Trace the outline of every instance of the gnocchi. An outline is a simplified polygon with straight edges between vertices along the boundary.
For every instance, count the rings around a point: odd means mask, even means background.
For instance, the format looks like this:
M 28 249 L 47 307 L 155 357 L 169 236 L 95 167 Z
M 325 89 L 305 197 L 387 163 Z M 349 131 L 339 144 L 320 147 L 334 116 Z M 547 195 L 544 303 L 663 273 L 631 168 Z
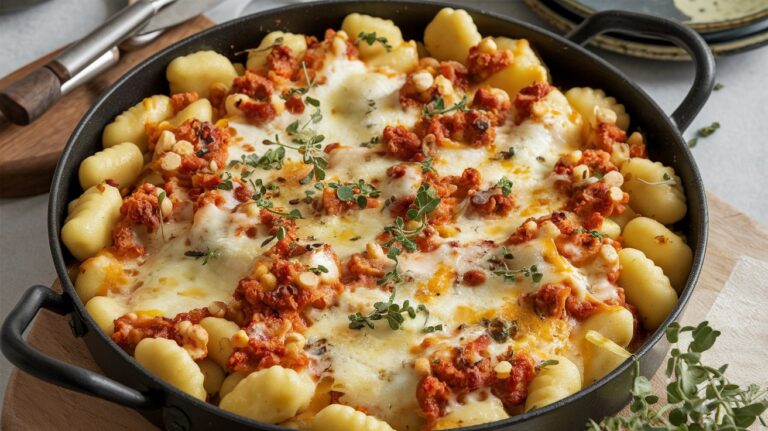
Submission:
M 280 31 L 274 31 L 267 34 L 256 49 L 249 51 L 246 66 L 247 69 L 253 71 L 262 71 L 266 66 L 268 56 L 272 51 L 268 48 L 277 45 L 282 45 L 288 47 L 294 56 L 301 57 L 305 52 L 307 48 L 306 40 L 304 36 Z
M 470 48 L 478 44 L 482 38 L 470 15 L 464 10 L 456 10 L 449 8 L 443 8 L 428 25 L 424 32 L 424 44 L 430 55 L 439 60 L 450 60 L 466 64 Z
M 129 186 L 137 179 L 143 168 L 144 159 L 140 149 L 134 144 L 130 142 L 125 142 L 105 149 L 85 159 L 81 164 L 79 170 L 79 178 L 81 187 L 86 190 L 107 180 L 111 180 L 117 183 L 117 188 Z
M 337 404 L 331 404 L 317 413 L 311 421 L 307 429 L 309 431 L 334 431 L 338 430 L 357 431 L 394 431 L 394 429 L 384 422 L 352 408 L 348 406 Z
M 238 76 L 236 69 L 228 58 L 214 51 L 199 51 L 188 55 L 175 58 L 167 67 L 166 76 L 170 84 L 171 94 L 191 92 L 197 93 L 202 98 L 208 98 L 210 89 L 213 84 L 222 84 L 228 88 L 230 87 L 234 78 Z
M 648 259 L 642 251 L 630 248 L 625 248 L 619 251 L 619 257 L 622 269 L 619 279 L 619 285 L 624 288 L 627 301 L 636 306 L 646 328 L 652 330 L 658 328 L 674 307 L 677 301 L 677 295 L 669 280 L 660 267 L 656 266 L 652 260 Z
M 682 291 L 691 269 L 693 260 L 691 248 L 684 242 L 682 238 L 657 221 L 646 217 L 638 217 L 627 223 L 623 231 L 623 235 L 626 246 L 640 250 L 658 266 L 662 269 L 665 275 L 669 278 L 670 282 L 677 292 Z
M 136 345 L 134 356 L 137 362 L 155 375 L 169 384 L 190 395 L 201 400 L 206 400 L 206 393 L 204 385 L 205 377 L 203 373 L 186 350 L 178 345 L 175 341 L 161 338 L 145 338 Z
M 220 407 L 249 418 L 268 423 L 278 423 L 293 417 L 297 413 L 308 406 L 314 392 L 315 385 L 311 378 L 304 374 L 300 374 L 291 369 L 286 369 L 277 365 L 250 374 L 242 380 L 221 400 Z
M 393 21 L 367 15 L 357 13 L 353 13 L 346 16 L 342 23 L 341 28 L 347 34 L 350 39 L 355 41 L 361 58 L 367 61 L 375 57 L 384 55 L 398 49 L 404 41 L 400 29 L 395 25 Z M 366 42 L 359 36 L 367 34 L 375 35 L 375 40 L 371 43 Z M 415 43 L 412 48 L 415 50 Z
M 493 422 L 509 418 L 500 399 L 492 395 L 487 395 L 487 399 L 480 401 L 471 401 L 457 407 L 445 416 L 441 417 L 435 424 L 434 430 L 449 429 L 477 425 L 489 422 Z
M 145 130 L 147 126 L 159 123 L 173 116 L 173 108 L 169 97 L 164 95 L 156 95 L 144 99 L 140 102 L 122 113 L 111 123 L 105 127 L 102 136 L 102 140 L 104 148 L 109 148 L 127 142 L 133 143 L 144 153 L 147 149 L 147 136 Z
M 102 249 L 111 244 L 112 240 L 111 233 L 118 220 L 122 203 L 122 198 L 117 188 L 106 184 L 99 184 L 90 188 L 84 192 L 70 208 L 69 214 L 62 228 L 61 235 L 62 240 L 69 250 L 78 260 L 83 261 L 90 257 L 95 255 Z
M 580 389 L 582 385 L 582 379 L 578 368 L 573 362 L 566 358 L 561 356 L 556 356 L 552 360 L 557 362 L 552 365 L 549 365 L 542 368 L 538 375 L 534 378 L 529 387 L 529 393 L 525 403 L 525 410 L 528 411 L 536 408 L 540 408 L 560 400 L 574 393 Z
M 688 211 L 680 179 L 671 167 L 666 167 L 660 163 L 640 158 L 632 158 L 622 166 L 621 172 L 625 179 L 622 189 L 628 193 L 630 197 L 629 204 L 632 209 L 644 216 L 652 218 L 666 225 L 674 223 L 682 219 Z

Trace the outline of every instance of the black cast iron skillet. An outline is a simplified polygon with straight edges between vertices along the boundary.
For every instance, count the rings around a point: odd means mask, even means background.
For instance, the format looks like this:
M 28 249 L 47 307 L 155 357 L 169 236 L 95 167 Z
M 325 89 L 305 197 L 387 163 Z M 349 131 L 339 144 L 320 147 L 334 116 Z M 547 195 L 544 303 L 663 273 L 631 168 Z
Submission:
M 74 131 L 55 171 L 49 202 L 49 239 L 56 269 L 65 291 L 62 295 L 42 285 L 30 288 L 4 322 L 1 333 L 3 353 L 20 369 L 51 383 L 137 409 L 153 422 L 170 430 L 279 430 L 283 428 L 248 420 L 188 396 L 151 375 L 105 335 L 86 312 L 67 273 L 67 263 L 74 260 L 60 242 L 59 233 L 66 215 L 66 204 L 81 193 L 77 172 L 81 160 L 101 149 L 102 128 L 124 110 L 151 94 L 168 94 L 164 70 L 173 58 L 203 49 L 212 49 L 241 61 L 235 53 L 257 45 L 266 32 L 278 29 L 321 36 L 326 28 L 339 28 L 342 20 L 348 13 L 357 12 L 393 19 L 408 38 L 420 40 L 427 24 L 444 4 L 410 1 L 385 2 L 368 1 L 325 2 L 296 5 L 252 15 L 220 25 L 184 40 L 160 52 L 132 70 L 110 88 L 86 114 Z M 678 304 L 665 322 L 636 353 L 643 374 L 651 375 L 658 369 L 668 348 L 662 336 L 666 326 L 678 318 L 691 294 L 702 267 L 707 235 L 707 211 L 703 185 L 694 161 L 681 135 L 707 100 L 714 83 L 714 60 L 707 46 L 696 33 L 672 21 L 637 14 L 609 11 L 593 15 L 567 36 L 563 37 L 511 18 L 467 8 L 482 34 L 528 39 L 550 69 L 554 83 L 563 88 L 586 86 L 601 88 L 625 104 L 634 126 L 645 133 L 652 159 L 674 167 L 683 182 L 688 202 L 688 216 L 676 227 L 684 232 L 694 251 L 693 267 Z M 694 60 L 695 76 L 692 88 L 670 118 L 636 85 L 616 69 L 580 46 L 592 37 L 605 31 L 621 29 L 662 37 L 686 49 Z M 616 412 L 628 402 L 633 376 L 633 363 L 629 360 L 595 384 L 552 405 L 499 422 L 470 427 L 464 430 L 516 430 L 583 429 L 585 422 Z M 38 352 L 24 341 L 22 334 L 41 308 L 70 316 L 74 334 L 83 339 L 105 375 L 72 366 Z

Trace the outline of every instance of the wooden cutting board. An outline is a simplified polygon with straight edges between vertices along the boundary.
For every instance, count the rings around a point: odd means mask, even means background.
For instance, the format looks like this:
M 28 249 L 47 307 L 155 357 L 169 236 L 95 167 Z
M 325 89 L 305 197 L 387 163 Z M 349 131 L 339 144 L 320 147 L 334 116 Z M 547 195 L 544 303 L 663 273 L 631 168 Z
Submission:
M 140 430 L 153 429 L 152 425 L 134 411 L 108 402 L 70 391 L 45 383 L 15 369 L 8 382 L 2 414 L 2 431 L 23 431 L 59 429 L 86 430 Z M 740 257 L 745 255 L 762 260 L 768 260 L 768 231 L 747 216 L 715 196 L 709 194 L 710 226 L 709 246 L 700 280 L 682 318 L 682 324 L 694 324 L 704 319 Z M 28 336 L 30 343 L 46 353 L 70 363 L 94 370 L 98 370 L 82 340 L 74 338 L 65 318 L 48 312 L 42 312 L 33 324 Z M 663 372 L 659 372 L 653 380 L 657 393 L 662 393 L 664 385 Z M 752 289 L 759 290 L 761 286 L 755 285 Z M 747 298 L 751 292 L 742 292 Z M 56 282 L 55 288 L 60 288 Z
M 57 161 L 72 131 L 83 115 L 109 86 L 128 71 L 148 57 L 171 44 L 214 25 L 212 21 L 202 16 L 169 30 L 154 41 L 138 50 L 122 53 L 118 64 L 90 82 L 74 90 L 63 98 L 38 120 L 27 126 L 19 126 L 11 124 L 0 114 L 0 198 L 26 196 L 48 191 Z M 58 52 L 54 52 L 0 79 L 0 89 L 45 63 Z

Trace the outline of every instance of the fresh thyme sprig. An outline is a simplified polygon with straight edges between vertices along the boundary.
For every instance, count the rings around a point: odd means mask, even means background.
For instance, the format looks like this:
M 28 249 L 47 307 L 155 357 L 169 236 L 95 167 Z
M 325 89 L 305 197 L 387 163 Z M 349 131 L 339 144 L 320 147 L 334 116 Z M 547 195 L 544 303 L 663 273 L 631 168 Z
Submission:
M 232 160 L 228 163 L 230 168 L 239 164 L 252 167 L 253 169 L 260 168 L 266 170 L 274 169 L 278 170 L 282 168 L 285 155 L 285 148 L 281 147 L 274 149 L 268 149 L 261 157 L 254 153 L 241 155 L 240 160 Z M 244 171 L 241 176 L 244 179 L 248 178 L 254 171 Z
M 336 197 L 343 202 L 349 202 L 356 201 L 359 209 L 365 209 L 367 206 L 367 202 L 368 198 L 376 198 L 380 196 L 381 192 L 375 188 L 372 184 L 366 183 L 363 179 L 359 179 L 357 183 L 351 183 L 343 184 L 339 182 L 332 182 L 327 185 L 336 191 Z
M 468 99 L 466 95 L 464 95 L 461 100 L 450 107 L 446 108 L 444 99 L 440 96 L 436 97 L 433 101 L 425 105 L 422 112 L 425 117 L 430 118 L 435 115 L 440 114 L 445 114 L 456 111 L 463 111 L 465 112 L 469 110 L 467 107 Z
M 398 242 L 405 248 L 411 251 L 415 251 L 418 245 L 410 239 L 419 234 L 427 226 L 427 214 L 432 211 L 439 205 L 440 201 L 434 188 L 425 183 L 420 186 L 417 192 L 414 202 L 415 208 L 410 208 L 406 213 L 406 217 L 410 220 L 416 220 L 420 222 L 418 226 L 412 229 L 405 228 L 405 222 L 402 217 L 397 217 L 393 225 L 385 227 L 385 232 L 389 233 L 392 238 L 384 244 L 387 248 Z
M 536 265 L 532 265 L 526 269 L 526 267 L 514 270 L 510 270 L 506 262 L 502 261 L 503 269 L 494 270 L 493 274 L 503 277 L 505 281 L 510 281 L 514 282 L 518 281 L 520 276 L 525 277 L 529 277 L 535 283 L 540 282 L 543 277 L 543 274 L 539 272 Z
M 327 166 L 327 161 L 324 157 L 322 142 L 326 138 L 308 126 L 319 123 L 323 118 L 321 110 L 318 108 L 302 126 L 298 119 L 287 126 L 286 131 L 291 138 L 294 145 L 285 144 L 280 142 L 279 138 L 276 134 L 274 141 L 266 140 L 264 144 L 275 144 L 287 148 L 293 149 L 299 152 L 303 157 L 303 163 L 314 166 L 309 174 L 300 180 L 300 184 L 307 184 L 314 178 L 321 182 L 325 177 L 325 169 Z
M 187 251 L 183 254 L 188 257 L 193 257 L 197 260 L 198 259 L 203 258 L 203 266 L 207 264 L 211 260 L 220 257 L 220 251 L 218 250 L 207 249 L 206 251 L 192 250 Z
M 377 42 L 381 43 L 385 48 L 387 52 L 391 52 L 393 48 L 388 42 L 387 38 L 383 36 L 377 36 L 377 32 L 360 32 L 355 42 L 357 46 L 362 41 L 363 41 L 372 46 Z
M 667 402 L 659 404 L 660 397 L 653 394 L 650 381 L 639 373 L 639 362 L 635 362 L 635 376 L 630 407 L 631 414 L 626 416 L 614 416 L 603 419 L 599 424 L 593 421 L 586 425 L 589 431 L 623 431 L 670 430 L 713 431 L 717 430 L 746 431 L 757 419 L 765 427 L 766 423 L 761 416 L 768 407 L 768 387 L 751 384 L 745 388 L 730 382 L 725 375 L 727 364 L 717 368 L 701 363 L 701 354 L 712 347 L 721 333 L 710 326 L 705 320 L 698 325 L 681 327 L 678 323 L 673 323 L 666 329 L 666 338 L 673 346 L 665 373 L 671 382 L 666 386 Z M 679 344 L 679 334 L 689 332 L 693 339 L 684 350 Z
M 287 213 L 278 211 L 273 209 L 273 202 L 268 193 L 273 193 L 279 192 L 279 188 L 275 183 L 264 184 L 262 179 L 257 179 L 254 181 L 251 179 L 247 179 L 254 190 L 254 192 L 251 196 L 257 206 L 277 215 L 291 219 L 301 219 L 304 217 L 298 209 L 294 209 Z

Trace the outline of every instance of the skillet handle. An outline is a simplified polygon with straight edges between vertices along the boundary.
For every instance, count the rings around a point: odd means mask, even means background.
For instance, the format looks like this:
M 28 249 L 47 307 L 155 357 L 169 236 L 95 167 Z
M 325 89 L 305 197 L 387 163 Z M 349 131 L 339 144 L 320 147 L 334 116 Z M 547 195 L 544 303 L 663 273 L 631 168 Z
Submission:
M 679 106 L 673 112 L 671 117 L 681 133 L 687 128 L 704 105 L 713 90 L 715 78 L 715 61 L 710 49 L 704 40 L 693 30 L 672 20 L 653 16 L 622 11 L 610 10 L 597 13 L 589 17 L 564 37 L 575 43 L 583 45 L 591 38 L 607 31 L 642 33 L 658 37 L 671 42 L 687 51 L 693 60 L 695 71 L 695 76 L 691 88 Z
M 141 408 L 148 409 L 162 407 L 159 399 L 126 386 L 107 377 L 89 370 L 71 365 L 46 355 L 36 350 L 24 340 L 23 333 L 41 309 L 51 310 L 61 315 L 67 315 L 73 311 L 71 302 L 65 295 L 57 293 L 45 286 L 37 285 L 28 289 L 3 323 L 0 333 L 0 348 L 9 361 L 22 370 L 36 377 L 62 387 L 80 392 L 132 408 Z

